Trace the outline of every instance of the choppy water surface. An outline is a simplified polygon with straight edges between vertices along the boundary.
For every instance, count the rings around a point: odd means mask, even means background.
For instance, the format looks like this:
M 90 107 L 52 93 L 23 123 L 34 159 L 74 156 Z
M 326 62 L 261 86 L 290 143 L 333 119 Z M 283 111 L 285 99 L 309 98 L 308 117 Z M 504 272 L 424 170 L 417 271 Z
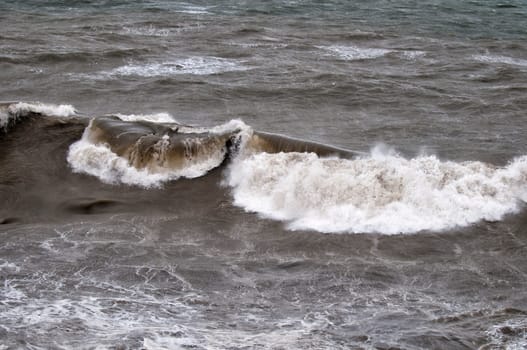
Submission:
M 1 1 L 0 11 L 0 145 L 0 349 L 521 349 L 527 346 L 527 242 L 525 202 L 527 198 L 527 94 L 527 5 L 521 1 L 423 1 L 368 1 L 175 2 L 131 1 Z

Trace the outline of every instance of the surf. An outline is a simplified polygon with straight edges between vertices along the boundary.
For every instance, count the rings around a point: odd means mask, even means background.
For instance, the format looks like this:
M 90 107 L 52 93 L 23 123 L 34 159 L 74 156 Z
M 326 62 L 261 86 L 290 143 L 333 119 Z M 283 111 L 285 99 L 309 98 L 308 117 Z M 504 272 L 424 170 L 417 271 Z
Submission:
M 507 215 L 519 212 L 527 200 L 527 156 L 520 156 L 501 167 L 478 161 L 457 162 L 440 159 L 432 154 L 407 158 L 390 149 L 375 146 L 370 152 L 359 152 L 318 143 L 255 130 L 239 119 L 210 127 L 187 125 L 177 121 L 168 113 L 124 115 L 120 114 L 91 117 L 81 116 L 71 105 L 49 105 L 38 103 L 13 102 L 0 104 L 1 127 L 6 131 L 20 121 L 29 118 L 50 118 L 64 121 L 84 117 L 85 128 L 81 138 L 70 145 L 66 158 L 72 172 L 94 176 L 104 183 L 148 188 L 162 188 L 168 182 L 183 178 L 192 179 L 205 176 L 214 169 L 221 168 L 223 179 L 217 185 L 229 187 L 234 205 L 266 218 L 283 221 L 289 230 L 311 230 L 326 233 L 370 233 L 393 234 L 439 231 L 466 226 L 482 221 L 500 221 Z

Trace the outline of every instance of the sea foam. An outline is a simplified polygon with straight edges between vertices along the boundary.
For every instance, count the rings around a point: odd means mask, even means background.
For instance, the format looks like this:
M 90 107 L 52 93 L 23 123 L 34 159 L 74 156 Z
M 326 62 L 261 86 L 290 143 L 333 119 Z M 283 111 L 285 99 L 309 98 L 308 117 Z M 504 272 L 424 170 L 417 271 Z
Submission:
M 155 123 L 175 123 L 176 121 L 169 113 L 161 112 L 162 113 L 146 114 L 115 114 L 118 118 L 124 121 L 145 121 Z
M 342 58 L 348 60 L 360 60 L 373 59 L 381 57 L 386 55 L 392 51 L 392 50 L 377 48 L 367 48 L 354 46 L 350 46 L 334 45 L 335 46 L 321 47 L 336 54 Z
M 527 67 L 527 59 L 522 59 L 499 55 L 492 55 L 489 54 L 485 55 L 477 55 L 473 56 L 474 59 L 478 61 L 483 63 L 496 64 L 504 64 L 516 66 Z
M 20 103 L 11 104 L 8 109 L 8 112 L 12 115 L 18 117 L 24 116 L 30 113 L 34 113 L 41 114 L 48 116 L 61 117 L 67 117 L 72 116 L 76 114 L 75 108 L 71 105 L 67 105 L 63 104 L 59 105 L 49 104 L 39 103 L 41 102 L 34 103 L 18 102 Z
M 307 229 L 328 233 L 381 233 L 386 234 L 413 233 L 424 230 L 442 230 L 471 224 L 481 220 L 501 220 L 505 214 L 517 212 L 527 197 L 527 156 L 515 159 L 507 167 L 499 168 L 477 161 L 460 163 L 440 160 L 434 156 L 421 156 L 410 159 L 391 153 L 387 154 L 374 150 L 370 155 L 353 160 L 333 158 L 321 158 L 313 153 L 260 153 L 235 161 L 229 170 L 227 183 L 232 187 L 235 203 L 249 211 L 259 213 L 270 218 L 286 221 L 290 230 Z
M 182 74 L 203 75 L 210 75 L 225 72 L 245 70 L 246 68 L 237 61 L 216 57 L 188 57 L 190 58 L 171 60 L 173 61 L 156 62 L 141 64 L 129 64 L 118 67 L 108 72 L 100 73 L 104 76 L 118 77 L 127 76 L 152 77 L 159 76 L 169 76 Z

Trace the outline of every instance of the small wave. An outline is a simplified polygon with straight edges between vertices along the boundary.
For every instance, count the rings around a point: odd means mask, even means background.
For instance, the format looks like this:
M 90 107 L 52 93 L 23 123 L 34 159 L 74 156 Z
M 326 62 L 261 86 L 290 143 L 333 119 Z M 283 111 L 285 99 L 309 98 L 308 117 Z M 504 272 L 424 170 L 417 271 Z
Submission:
M 177 8 L 177 12 L 189 14 L 209 14 L 209 8 L 204 6 L 199 6 L 187 4 L 178 9 Z
M 235 61 L 216 57 L 192 57 L 185 59 L 158 63 L 138 64 L 131 64 L 119 67 L 107 72 L 100 73 L 99 76 L 136 76 L 145 77 L 166 76 L 183 74 L 202 75 L 208 75 L 226 72 L 245 70 L 246 68 Z
M 0 130 L 2 129 L 6 130 L 11 125 L 15 123 L 19 120 L 28 116 L 31 114 L 37 114 L 54 117 L 68 117 L 76 115 L 76 111 L 74 107 L 70 105 L 62 105 L 46 104 L 38 102 L 33 103 L 20 102 L 16 103 L 6 103 L 0 104 Z
M 402 57 L 408 60 L 415 60 L 422 57 L 426 56 L 426 52 L 417 50 L 402 50 L 404 51 L 399 51 Z
M 162 113 L 148 114 L 132 114 L 128 115 L 122 114 L 115 114 L 118 118 L 124 121 L 145 121 L 155 123 L 175 123 L 176 121 L 171 115 L 167 113 L 161 112 Z
M 484 63 L 499 64 L 504 64 L 518 66 L 527 67 L 527 60 L 525 59 L 512 58 L 512 57 L 497 55 L 476 55 L 472 57 L 477 61 Z
M 58 117 L 68 117 L 73 116 L 77 113 L 75 109 L 72 105 L 60 104 L 62 105 L 46 104 L 38 102 L 36 103 L 30 103 L 20 102 L 15 104 L 11 104 L 8 109 L 10 114 L 20 116 L 24 116 L 30 113 L 42 114 L 42 115 Z
M 138 49 L 132 48 L 123 48 L 121 49 L 112 49 L 88 51 L 60 51 L 60 49 L 50 52 L 47 48 L 45 52 L 38 51 L 37 49 L 35 53 L 26 55 L 6 56 L 0 56 L 0 62 L 5 62 L 17 64 L 40 65 L 47 63 L 51 64 L 79 62 L 82 63 L 89 63 L 95 61 L 99 61 L 114 58 L 123 59 L 136 57 L 150 52 L 146 49 L 142 48 Z
M 158 28 L 152 25 L 147 26 L 125 27 L 120 33 L 129 35 L 142 36 L 149 36 L 166 37 L 172 34 L 171 30 L 166 28 Z
M 334 54 L 345 60 L 364 60 L 380 58 L 390 54 L 396 55 L 398 57 L 405 60 L 410 60 L 412 61 L 420 58 L 426 56 L 426 52 L 418 50 L 385 49 L 377 48 L 368 48 L 353 46 L 344 46 L 334 45 L 336 46 L 318 47 Z
M 521 318 L 514 318 L 494 326 L 486 332 L 490 341 L 479 349 L 497 349 L 518 350 L 527 348 L 527 321 L 523 314 Z
M 333 45 L 335 46 L 322 47 L 322 49 L 328 50 L 336 54 L 340 57 L 347 60 L 361 60 L 374 59 L 382 57 L 394 51 L 392 50 L 377 48 L 365 48 L 354 46 L 347 46 Z
M 310 229 L 322 232 L 379 233 L 387 234 L 412 233 L 424 230 L 442 230 L 458 226 L 465 226 L 481 220 L 500 220 L 504 215 L 518 211 L 521 202 L 527 200 L 527 156 L 516 159 L 505 168 L 495 168 L 482 162 L 443 162 L 433 156 L 425 156 L 409 159 L 393 154 L 383 154 L 375 150 L 370 156 L 349 160 L 334 158 L 321 158 L 313 153 L 259 153 L 233 163 L 228 173 L 228 184 L 232 186 L 235 203 L 249 211 L 260 213 L 268 217 L 289 222 L 290 229 Z

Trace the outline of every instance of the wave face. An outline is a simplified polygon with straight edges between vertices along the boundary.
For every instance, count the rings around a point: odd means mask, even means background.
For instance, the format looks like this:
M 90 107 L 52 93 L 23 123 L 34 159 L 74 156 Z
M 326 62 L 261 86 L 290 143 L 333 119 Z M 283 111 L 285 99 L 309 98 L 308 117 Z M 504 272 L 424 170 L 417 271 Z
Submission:
M 267 217 L 287 221 L 289 228 L 314 230 L 322 232 L 381 233 L 385 234 L 412 233 L 424 230 L 437 231 L 471 224 L 481 220 L 493 221 L 502 219 L 505 214 L 517 212 L 527 197 L 527 157 L 519 157 L 502 169 L 480 162 L 456 162 L 442 161 L 434 156 L 423 156 L 407 159 L 392 153 L 385 154 L 376 149 L 368 156 L 350 160 L 335 158 L 322 158 L 313 153 L 281 153 L 275 154 L 259 153 L 234 163 L 228 174 L 228 183 L 232 186 L 235 203 L 250 211 L 260 213 Z
M 267 152 L 271 153 L 286 152 L 315 152 L 320 155 L 339 155 L 343 157 L 353 157 L 354 152 L 316 143 L 294 139 L 274 134 L 255 132 L 240 120 L 234 120 L 211 128 L 184 125 L 177 122 L 167 112 L 148 115 L 129 115 L 119 114 L 92 119 L 80 140 L 71 145 L 67 159 L 72 168 L 76 172 L 89 174 L 97 177 L 104 183 L 136 185 L 144 187 L 160 187 L 165 182 L 183 177 L 194 178 L 202 176 L 221 165 L 227 158 L 242 158 L 254 153 Z
M 140 116 L 136 115 L 126 116 L 102 117 L 93 119 L 80 140 L 71 145 L 67 159 L 73 170 L 96 176 L 106 183 L 119 183 L 149 187 L 159 187 L 164 182 L 182 177 L 191 178 L 202 176 L 210 170 L 219 166 L 224 160 L 235 137 L 243 123 L 229 123 L 219 127 L 208 129 L 188 127 L 174 123 L 153 122 L 157 120 L 166 121 L 168 116 L 164 114 Z

